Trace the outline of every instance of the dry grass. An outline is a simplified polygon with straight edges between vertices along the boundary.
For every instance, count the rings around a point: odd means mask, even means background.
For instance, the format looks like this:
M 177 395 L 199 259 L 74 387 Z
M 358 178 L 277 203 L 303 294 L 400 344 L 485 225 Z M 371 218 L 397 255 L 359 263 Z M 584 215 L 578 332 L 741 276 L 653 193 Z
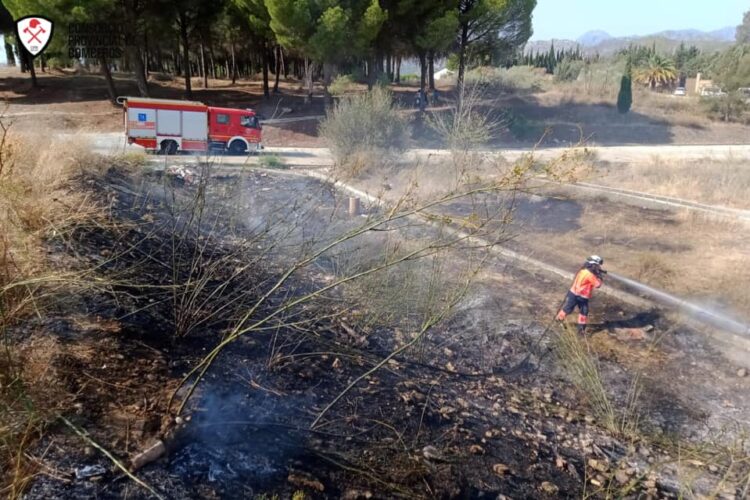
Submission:
M 461 104 L 460 108 L 456 106 L 445 112 L 434 112 L 427 116 L 427 125 L 433 129 L 442 140 L 443 144 L 455 154 L 464 154 L 483 145 L 500 134 L 508 125 L 508 119 L 498 110 L 502 107 L 496 102 L 492 102 L 491 98 L 495 95 L 493 91 L 488 89 L 489 82 L 479 79 L 475 81 L 466 83 L 463 88 L 458 90 Z
M 591 197 L 578 197 L 583 210 L 577 220 L 581 227 L 562 232 L 536 231 L 525 228 L 515 240 L 524 248 L 533 250 L 537 257 L 569 269 L 574 269 L 581 257 L 593 253 L 604 256 L 610 270 L 692 301 L 724 309 L 730 314 L 748 318 L 747 312 L 750 308 L 750 296 L 747 285 L 750 281 L 750 271 L 744 263 L 750 258 L 750 237 L 744 224 L 728 221 L 712 220 L 694 212 L 676 212 L 647 210 Z
M 710 125 L 710 121 L 703 113 L 698 99 L 691 97 L 675 97 L 668 93 L 657 93 L 641 87 L 634 87 L 633 106 L 633 111 L 652 117 L 665 119 L 675 125 L 691 127 L 700 127 Z
M 41 314 L 46 303 L 43 282 L 49 280 L 61 281 L 65 278 L 49 268 L 45 256 L 44 241 L 53 238 L 64 240 L 75 227 L 99 217 L 100 209 L 89 197 L 74 186 L 72 179 L 87 169 L 102 164 L 90 155 L 85 144 L 74 141 L 49 138 L 41 140 L 42 134 L 36 135 L 33 141 L 12 133 L 7 122 L 0 117 L 0 272 L 0 333 L 3 337 L 4 349 L 0 357 L 0 467 L 3 472 L 0 478 L 0 494 L 9 498 L 18 498 L 33 473 L 34 465 L 24 452 L 68 399 L 50 362 L 52 354 L 60 349 L 51 340 L 12 345 L 6 330 L 29 313 Z
M 636 256 L 636 270 L 634 276 L 638 281 L 651 283 L 664 288 L 672 284 L 676 272 L 673 268 L 669 260 L 662 254 L 655 252 L 643 252 Z
M 82 222 L 98 215 L 99 209 L 87 195 L 71 185 L 72 177 L 84 173 L 84 169 L 95 169 L 102 163 L 89 154 L 85 144 L 70 140 L 49 138 L 45 141 L 35 137 L 33 141 L 28 138 L 12 135 L 8 129 L 3 142 L 0 166 L 0 284 L 2 308 L 5 322 L 12 321 L 18 305 L 19 295 L 23 296 L 25 292 L 18 287 L 10 287 L 11 283 L 37 275 L 44 269 L 43 252 L 41 241 L 47 237 L 64 237 L 69 230 Z
M 577 333 L 576 329 L 568 323 L 564 323 L 555 338 L 556 351 L 561 365 L 572 382 L 577 388 L 585 399 L 601 426 L 618 435 L 629 437 L 639 434 L 640 404 L 641 387 L 639 374 L 634 375 L 622 405 L 617 405 L 613 400 L 611 395 L 604 382 L 599 366 L 597 355 L 589 343 L 588 338 Z
M 557 351 L 561 364 L 567 372 L 572 381 L 581 392 L 586 395 L 587 401 L 598 420 L 606 428 L 612 431 L 617 431 L 617 420 L 614 408 L 603 382 L 596 359 L 592 354 L 586 338 L 578 334 L 574 328 L 566 323 L 563 323 L 562 327 L 555 339 Z
M 668 160 L 656 157 L 650 162 L 642 164 L 614 165 L 606 170 L 604 174 L 596 182 L 617 187 L 711 204 L 744 209 L 750 209 L 750 199 L 747 195 L 750 191 L 750 171 L 745 160 L 736 158 L 688 160 Z
M 339 172 L 351 176 L 361 171 L 364 167 L 357 157 L 363 153 L 371 155 L 381 156 L 390 151 L 399 150 L 405 147 L 409 134 L 409 127 L 406 117 L 396 111 L 391 91 L 383 87 L 377 86 L 367 93 L 347 95 L 339 99 L 321 123 L 319 129 L 320 135 L 326 140 L 335 158 Z M 348 165 L 353 157 L 353 166 Z

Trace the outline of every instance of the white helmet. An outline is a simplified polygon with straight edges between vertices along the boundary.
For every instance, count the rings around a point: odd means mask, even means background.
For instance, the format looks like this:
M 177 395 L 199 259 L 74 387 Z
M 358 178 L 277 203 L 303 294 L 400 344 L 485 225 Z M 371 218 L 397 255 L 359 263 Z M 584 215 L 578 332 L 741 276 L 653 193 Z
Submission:
M 597 255 L 592 255 L 587 258 L 586 263 L 589 264 L 595 264 L 600 266 L 603 265 L 603 258 Z

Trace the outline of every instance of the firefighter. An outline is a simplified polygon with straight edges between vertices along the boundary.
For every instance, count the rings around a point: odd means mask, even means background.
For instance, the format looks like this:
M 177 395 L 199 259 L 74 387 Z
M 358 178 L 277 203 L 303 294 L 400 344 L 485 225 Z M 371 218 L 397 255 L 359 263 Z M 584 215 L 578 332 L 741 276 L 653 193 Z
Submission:
M 603 260 L 600 256 L 592 255 L 586 261 L 582 267 L 575 276 L 573 283 L 565 298 L 563 305 L 555 318 L 559 321 L 564 321 L 567 315 L 571 313 L 577 306 L 579 310 L 578 323 L 578 332 L 584 335 L 588 319 L 589 303 L 594 288 L 599 288 L 603 282 L 603 275 L 607 273 L 602 268 Z

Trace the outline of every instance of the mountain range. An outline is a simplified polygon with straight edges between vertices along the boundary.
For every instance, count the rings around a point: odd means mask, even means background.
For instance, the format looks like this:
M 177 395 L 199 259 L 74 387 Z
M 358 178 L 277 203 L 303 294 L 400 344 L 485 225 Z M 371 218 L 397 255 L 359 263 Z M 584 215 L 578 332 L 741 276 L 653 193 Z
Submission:
M 593 30 L 585 33 L 575 40 L 564 39 L 544 40 L 538 40 L 527 43 L 524 52 L 546 52 L 554 41 L 555 49 L 569 49 L 578 46 L 586 53 L 591 54 L 610 55 L 632 44 L 650 45 L 655 44 L 658 50 L 671 51 L 683 42 L 689 45 L 695 45 L 702 50 L 707 51 L 719 50 L 733 43 L 735 38 L 735 27 L 731 26 L 711 31 L 703 31 L 694 29 L 674 30 L 667 30 L 644 36 L 636 36 L 614 37 L 602 30 Z

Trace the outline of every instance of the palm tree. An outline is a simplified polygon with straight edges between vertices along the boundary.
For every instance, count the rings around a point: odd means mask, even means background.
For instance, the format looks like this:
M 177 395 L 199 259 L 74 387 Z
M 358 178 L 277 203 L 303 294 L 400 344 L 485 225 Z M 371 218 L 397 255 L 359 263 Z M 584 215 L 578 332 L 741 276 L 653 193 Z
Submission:
M 652 91 L 658 87 L 669 85 L 675 81 L 677 77 L 677 71 L 674 62 L 670 59 L 653 53 L 647 60 L 645 65 L 635 71 L 635 81 L 648 85 Z

